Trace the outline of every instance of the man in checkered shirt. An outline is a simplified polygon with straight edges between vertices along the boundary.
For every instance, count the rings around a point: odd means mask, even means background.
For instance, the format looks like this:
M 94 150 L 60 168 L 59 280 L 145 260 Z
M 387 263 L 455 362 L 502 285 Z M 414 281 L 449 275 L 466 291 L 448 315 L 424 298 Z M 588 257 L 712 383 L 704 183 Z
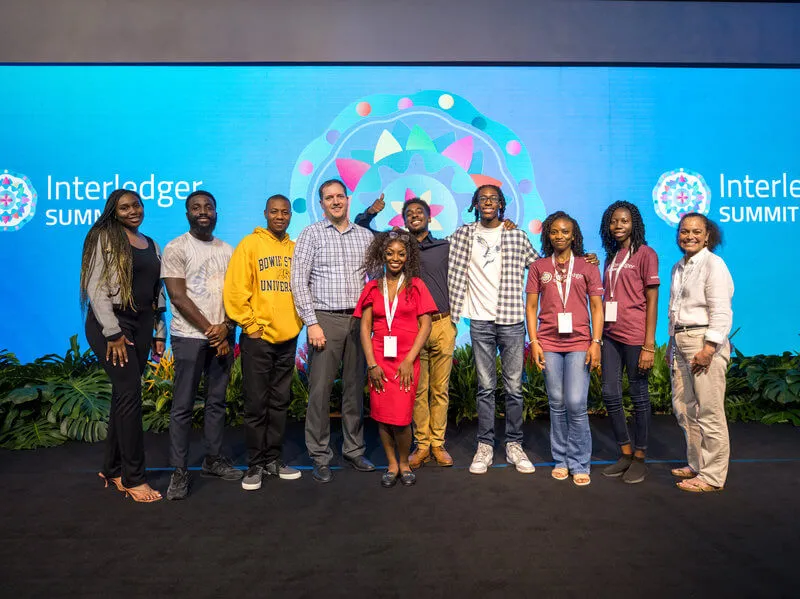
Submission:
M 456 323 L 460 317 L 470 318 L 470 335 L 478 378 L 478 447 L 469 470 L 474 474 L 486 473 L 493 459 L 496 375 L 496 356 L 499 347 L 505 391 L 506 413 L 506 460 L 522 473 L 532 473 L 536 469 L 522 449 L 523 400 L 522 395 L 522 380 L 525 331 L 524 325 L 525 309 L 523 294 L 526 270 L 538 257 L 525 232 L 519 229 L 506 230 L 502 225 L 506 201 L 499 187 L 485 184 L 475 191 L 470 209 L 476 211 L 476 222 L 460 226 L 450 238 L 448 283 L 451 306 L 451 317 Z
M 308 451 L 314 463 L 312 476 L 317 482 L 328 483 L 334 478 L 329 465 L 334 455 L 329 446 L 330 438 L 329 400 L 338 369 L 342 366 L 343 395 L 342 400 L 343 457 L 356 470 L 367 472 L 375 470 L 374 465 L 364 456 L 365 448 L 363 437 L 363 398 L 366 369 L 365 358 L 360 340 L 360 325 L 353 313 L 364 284 L 362 263 L 373 236 L 369 231 L 349 221 L 349 199 L 344 183 L 334 179 L 324 182 L 319 189 L 320 205 L 326 218 L 307 227 L 300 233 L 295 246 L 291 274 L 292 292 L 298 314 L 306 325 L 309 349 L 308 360 L 309 400 L 305 425 L 305 438 Z

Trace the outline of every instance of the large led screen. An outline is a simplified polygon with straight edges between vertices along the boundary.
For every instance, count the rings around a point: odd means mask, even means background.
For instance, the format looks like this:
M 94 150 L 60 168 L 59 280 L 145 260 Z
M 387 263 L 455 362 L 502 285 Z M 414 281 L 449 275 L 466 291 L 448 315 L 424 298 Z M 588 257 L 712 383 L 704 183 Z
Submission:
M 322 216 L 315 191 L 322 180 L 340 177 L 352 192 L 351 217 L 384 192 L 388 205 L 375 221 L 377 229 L 401 223 L 398 212 L 406 196 L 419 195 L 432 205 L 434 235 L 442 236 L 475 217 L 466 210 L 476 183 L 498 181 L 509 200 L 506 215 L 527 232 L 538 249 L 541 220 L 559 208 L 578 218 L 590 250 L 601 253 L 598 231 L 601 214 L 610 202 L 625 199 L 639 205 L 647 228 L 647 240 L 660 256 L 662 284 L 657 342 L 665 342 L 669 271 L 680 255 L 675 243 L 677 215 L 688 210 L 702 211 L 721 225 L 726 241 L 720 250 L 734 277 L 734 345 L 747 354 L 800 349 L 799 268 L 794 242 L 800 235 L 800 110 L 800 72 L 790 69 L 590 67 L 122 66 L 0 66 L 3 93 L 0 102 L 0 251 L 2 256 L 0 344 L 25 360 L 65 348 L 70 335 L 83 332 L 78 286 L 81 243 L 110 191 L 117 187 L 136 188 L 144 199 L 146 214 L 142 230 L 162 245 L 187 230 L 183 199 L 195 188 L 210 190 L 218 200 L 217 236 L 234 245 L 263 221 L 264 200 L 271 193 L 283 193 L 293 200 L 292 236 Z

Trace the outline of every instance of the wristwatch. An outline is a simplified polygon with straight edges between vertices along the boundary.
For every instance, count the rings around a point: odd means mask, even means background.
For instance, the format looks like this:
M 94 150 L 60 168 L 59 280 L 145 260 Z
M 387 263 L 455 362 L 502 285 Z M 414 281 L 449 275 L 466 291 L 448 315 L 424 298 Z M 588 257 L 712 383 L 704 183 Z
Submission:
M 595 343 L 599 344 L 602 348 L 603 342 L 603 340 L 601 339 L 592 339 L 592 342 Z

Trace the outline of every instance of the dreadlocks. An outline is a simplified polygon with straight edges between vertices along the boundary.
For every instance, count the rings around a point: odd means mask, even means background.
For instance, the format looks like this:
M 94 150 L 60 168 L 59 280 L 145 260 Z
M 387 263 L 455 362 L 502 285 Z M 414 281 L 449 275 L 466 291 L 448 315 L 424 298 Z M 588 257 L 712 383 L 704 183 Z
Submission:
M 642 245 L 646 245 L 645 234 L 645 227 L 640 213 L 637 207 L 632 203 L 625 201 L 618 201 L 611 204 L 604 212 L 601 220 L 600 231 L 600 235 L 603 247 L 606 253 L 606 258 L 610 261 L 615 254 L 621 249 L 619 244 L 609 230 L 611 220 L 615 211 L 619 209 L 625 209 L 631 214 L 632 227 L 630 237 L 630 254 L 633 255 Z
M 560 219 L 564 219 L 570 221 L 573 227 L 573 238 L 571 244 L 571 249 L 573 254 L 580 257 L 585 255 L 582 232 L 576 220 L 566 213 L 562 211 L 558 211 L 549 215 L 542 224 L 541 241 L 542 253 L 544 257 L 549 257 L 555 252 L 550 237 L 550 231 L 554 222 Z
M 500 187 L 492 184 L 486 184 L 488 185 L 483 185 L 477 188 L 473 195 L 470 207 L 468 209 L 469 212 L 475 212 L 475 219 L 476 221 L 480 220 L 479 202 L 479 198 L 482 190 L 487 189 L 492 189 L 497 193 L 500 203 L 498 216 L 499 220 L 504 220 L 504 213 L 506 206 L 506 199 Z
M 97 267 L 101 268 L 100 284 L 107 284 L 113 275 L 119 283 L 119 294 L 115 303 L 134 309 L 132 293 L 132 252 L 124 226 L 116 219 L 116 209 L 119 201 L 125 194 L 132 194 L 141 204 L 141 198 L 137 192 L 125 189 L 117 189 L 111 193 L 105 205 L 103 212 L 87 233 L 83 247 L 80 276 L 80 299 L 81 307 L 85 311 L 88 304 L 88 282 L 93 269 Z M 98 257 L 96 253 L 98 240 L 102 249 L 102 256 Z M 102 264 L 97 264 L 98 259 L 102 260 Z

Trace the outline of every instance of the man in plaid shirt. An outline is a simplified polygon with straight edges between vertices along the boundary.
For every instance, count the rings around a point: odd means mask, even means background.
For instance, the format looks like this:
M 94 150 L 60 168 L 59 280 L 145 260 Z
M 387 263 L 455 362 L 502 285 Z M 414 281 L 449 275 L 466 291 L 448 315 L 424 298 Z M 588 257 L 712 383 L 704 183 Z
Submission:
M 363 435 L 363 398 L 366 370 L 365 358 L 361 344 L 359 321 L 352 316 L 364 284 L 362 262 L 373 237 L 369 231 L 349 221 L 349 199 L 342 181 L 334 179 L 322 183 L 319 189 L 320 202 L 325 218 L 307 227 L 300 233 L 295 246 L 291 271 L 291 285 L 297 313 L 306 325 L 309 350 L 308 362 L 309 400 L 305 425 L 305 438 L 308 451 L 314 463 L 312 478 L 324 484 L 334 479 L 331 467 L 329 401 L 334 381 L 341 364 L 342 368 L 343 394 L 342 401 L 343 457 L 356 470 L 364 472 L 374 471 L 374 465 L 364 456 L 365 450 Z
M 506 201 L 499 187 L 485 184 L 475 191 L 470 209 L 476 212 L 476 222 L 459 227 L 450 238 L 448 283 L 452 318 L 456 323 L 461 317 L 470 318 L 470 334 L 478 378 L 478 447 L 470 467 L 472 474 L 485 474 L 493 459 L 496 375 L 496 356 L 499 347 L 505 391 L 506 411 L 506 460 L 522 473 L 533 473 L 535 468 L 522 449 L 522 427 L 523 417 L 522 380 L 525 331 L 524 325 L 525 309 L 523 295 L 526 270 L 538 257 L 525 232 L 519 229 L 506 230 L 502 225 Z

